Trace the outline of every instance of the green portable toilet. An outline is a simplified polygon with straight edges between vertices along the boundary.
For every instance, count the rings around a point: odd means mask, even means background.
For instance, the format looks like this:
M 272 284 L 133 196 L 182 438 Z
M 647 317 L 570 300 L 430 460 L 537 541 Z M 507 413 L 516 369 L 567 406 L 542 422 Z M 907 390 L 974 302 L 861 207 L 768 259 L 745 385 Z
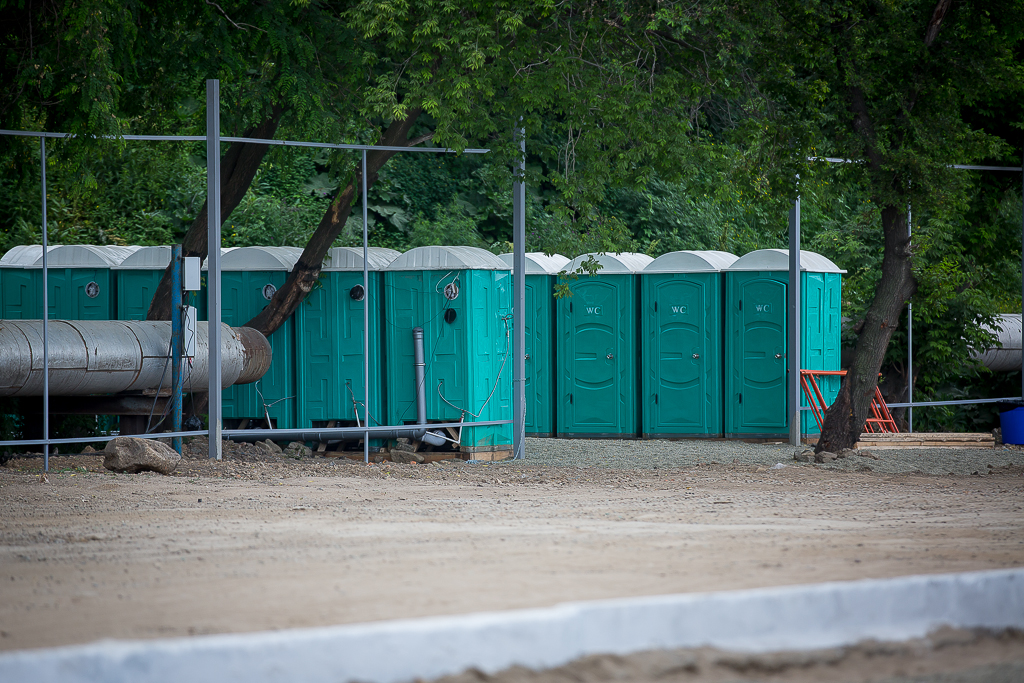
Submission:
M 664 438 L 721 436 L 723 432 L 722 407 L 722 298 L 724 285 L 721 271 L 737 260 L 735 255 L 720 251 L 676 251 L 659 256 L 641 272 L 642 332 L 641 365 L 641 431 L 644 438 Z
M 363 248 L 338 247 L 330 250 L 319 277 L 320 286 L 311 291 L 296 311 L 296 360 L 298 389 L 297 418 L 299 427 L 347 426 L 366 423 L 363 349 L 364 335 Z M 369 321 L 371 400 L 369 424 L 384 425 L 381 320 L 383 309 L 383 289 L 380 271 L 401 254 L 393 249 L 371 247 L 368 252 L 370 314 Z
M 786 392 L 787 361 L 786 316 L 789 254 L 786 249 L 766 249 L 752 252 L 735 261 L 726 271 L 726 322 L 725 436 L 736 437 L 788 438 L 788 408 Z M 841 270 L 823 255 L 801 250 L 801 363 L 804 369 L 840 370 L 840 363 Z M 838 392 L 838 376 L 817 381 L 827 403 L 831 403 Z M 808 412 L 802 418 L 802 433 L 816 433 L 818 429 L 812 415 Z M 802 395 L 801 405 L 807 405 L 806 397 Z
M 126 258 L 115 268 L 117 284 L 117 320 L 145 320 L 153 297 L 171 258 L 171 246 L 150 246 L 140 248 Z
M 11 248 L 0 260 L 0 319 L 41 319 L 41 285 L 36 281 L 33 270 L 28 268 L 41 258 L 42 245 L 22 245 Z M 62 245 L 49 245 L 47 253 L 51 253 L 53 249 Z
M 296 423 L 297 386 L 295 368 L 295 318 L 293 314 L 268 338 L 273 354 L 272 363 L 266 374 L 256 383 L 231 386 L 223 391 L 222 402 L 225 426 L 265 426 L 265 412 L 269 414 L 273 428 L 284 429 L 294 428 Z M 221 265 L 221 293 L 222 321 L 232 326 L 243 326 L 263 309 L 286 279 L 302 252 L 302 248 L 252 246 L 222 252 Z
M 645 254 L 620 253 L 616 254 L 583 254 L 565 267 L 571 273 L 591 257 L 602 266 L 595 276 L 584 274 L 570 282 L 571 295 L 556 301 L 557 338 L 556 362 L 557 374 L 556 424 L 558 437 L 635 437 L 638 431 L 639 392 L 638 363 L 640 316 L 637 274 L 654 260 Z
M 395 259 L 384 271 L 385 293 L 385 327 L 388 425 L 415 424 L 417 416 L 413 329 L 420 326 L 424 334 L 426 418 L 430 422 L 442 422 L 511 420 L 512 355 L 511 348 L 511 278 L 508 266 L 495 255 L 483 249 L 460 246 L 432 246 L 414 248 Z M 459 447 L 465 459 L 499 459 L 511 454 L 512 424 L 462 429 Z
M 559 254 L 549 255 L 539 252 L 526 253 L 525 304 L 525 379 L 526 409 L 525 432 L 527 436 L 553 437 L 555 430 L 555 395 L 556 389 L 555 366 L 555 310 L 553 293 L 558 273 L 569 263 L 569 259 Z M 509 253 L 498 256 L 508 267 L 512 269 L 514 254 Z M 513 279 L 518 275 L 513 271 Z
M 116 277 L 114 269 L 140 247 L 129 246 L 64 245 L 48 252 L 47 267 L 49 318 L 71 320 L 116 320 Z M 35 290 L 41 292 L 42 274 L 42 256 L 29 267 Z M 32 318 L 40 318 L 42 304 L 40 295 L 32 309 Z

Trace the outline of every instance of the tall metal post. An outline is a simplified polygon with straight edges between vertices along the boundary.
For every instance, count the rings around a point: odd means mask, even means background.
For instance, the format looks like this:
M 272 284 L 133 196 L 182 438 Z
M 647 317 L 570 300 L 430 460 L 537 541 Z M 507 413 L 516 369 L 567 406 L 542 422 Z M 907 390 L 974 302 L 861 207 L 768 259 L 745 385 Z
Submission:
M 369 317 L 370 291 L 368 279 L 368 227 L 367 172 L 367 151 L 362 149 L 361 195 L 363 226 L 363 297 L 364 313 L 363 317 L 364 325 L 363 337 L 364 341 L 363 349 L 364 371 L 364 425 L 369 428 L 370 386 L 369 363 L 370 354 L 369 339 Z M 364 464 L 369 462 L 369 430 L 364 435 Z
M 800 230 L 801 224 L 800 207 L 800 199 L 798 195 L 790 212 L 789 221 L 789 262 L 787 355 L 787 400 L 790 417 L 789 423 L 790 443 L 795 446 L 801 446 L 802 424 L 800 407 L 801 401 L 801 385 L 800 381 L 801 359 L 801 322 L 800 318 L 801 290 L 801 273 L 800 262 L 801 242 Z
M 908 319 L 907 323 L 908 337 L 907 362 L 908 392 L 907 402 L 913 404 L 913 338 L 912 333 L 913 329 L 912 304 L 912 299 L 907 302 L 907 315 Z M 907 217 L 908 241 L 912 233 L 912 216 L 911 205 L 908 201 Z M 908 432 L 913 433 L 913 408 L 912 405 L 908 407 Z
M 172 431 L 176 433 L 182 431 L 182 384 L 181 362 L 182 298 L 181 245 L 175 243 L 171 248 L 171 262 L 172 266 L 171 279 L 171 363 L 172 374 L 171 381 L 171 405 Z M 180 454 L 182 445 L 181 437 L 172 437 L 172 448 Z
M 513 188 L 513 311 L 512 332 L 514 336 L 512 346 L 515 351 L 513 366 L 513 459 L 525 459 L 526 384 L 525 371 L 525 286 L 526 276 L 525 241 L 525 128 L 519 128 L 517 132 L 520 156 L 515 166 L 515 176 Z
M 208 233 L 208 289 L 209 393 L 208 397 L 209 425 L 209 459 L 222 459 L 221 317 L 221 273 L 220 269 L 221 223 L 221 203 L 219 105 L 219 80 L 210 79 L 206 81 L 207 95 L 207 207 Z
M 1024 320 L 1024 150 L 1022 150 L 1022 192 L 1021 196 L 1022 200 L 1022 214 L 1021 218 L 1022 224 L 1022 320 Z M 1022 353 L 1021 394 L 1024 398 L 1024 353 Z
M 49 472 L 49 397 L 48 330 L 48 320 L 49 316 L 48 301 L 48 277 L 47 258 L 48 246 L 46 158 L 45 136 L 41 136 L 40 140 L 42 220 L 42 300 L 43 354 L 43 433 L 44 471 Z

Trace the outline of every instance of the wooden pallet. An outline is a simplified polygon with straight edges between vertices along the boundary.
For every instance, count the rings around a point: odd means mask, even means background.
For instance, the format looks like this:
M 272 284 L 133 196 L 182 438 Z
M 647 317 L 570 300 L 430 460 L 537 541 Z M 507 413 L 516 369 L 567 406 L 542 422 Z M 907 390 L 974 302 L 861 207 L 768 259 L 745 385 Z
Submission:
M 903 448 L 995 448 L 994 438 L 991 433 L 938 433 L 917 432 L 913 433 L 863 433 L 856 447 L 859 449 L 872 450 Z

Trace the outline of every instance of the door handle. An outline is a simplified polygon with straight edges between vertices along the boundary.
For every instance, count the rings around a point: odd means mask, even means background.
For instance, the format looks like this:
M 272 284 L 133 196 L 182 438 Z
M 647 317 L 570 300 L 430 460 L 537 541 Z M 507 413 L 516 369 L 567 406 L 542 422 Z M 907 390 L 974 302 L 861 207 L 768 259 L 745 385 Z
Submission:
M 614 354 L 610 353 L 605 357 L 608 359 L 612 359 L 614 358 Z
M 773 356 L 777 359 L 781 359 L 783 356 L 783 354 L 778 354 L 778 353 Z
M 700 358 L 700 354 L 695 353 L 691 355 L 693 359 L 698 359 Z
M 530 358 L 530 354 L 528 353 L 524 355 L 524 359 L 529 360 Z

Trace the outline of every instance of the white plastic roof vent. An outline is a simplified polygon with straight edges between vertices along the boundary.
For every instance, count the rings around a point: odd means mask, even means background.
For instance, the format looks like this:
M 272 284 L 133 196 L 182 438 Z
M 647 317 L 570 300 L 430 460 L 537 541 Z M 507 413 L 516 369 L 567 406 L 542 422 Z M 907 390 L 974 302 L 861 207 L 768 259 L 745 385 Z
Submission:
M 47 267 L 52 268 L 114 268 L 141 247 L 134 246 L 64 245 L 48 251 L 47 258 Z M 39 257 L 29 268 L 42 268 L 42 258 L 40 249 Z
M 675 251 L 663 255 L 653 260 L 642 272 L 647 273 L 686 273 L 719 272 L 729 267 L 739 258 L 733 254 L 722 251 Z
M 323 271 L 363 271 L 363 247 L 336 247 L 329 250 L 328 257 L 324 260 Z M 388 265 L 401 255 L 399 251 L 391 249 L 378 247 L 368 247 L 368 268 L 371 272 L 385 269 Z
M 139 248 L 132 254 L 123 260 L 117 267 L 118 270 L 162 270 L 166 268 L 170 262 L 171 254 L 171 246 L 149 246 Z
M 603 267 L 596 274 L 622 274 L 637 273 L 645 269 L 654 259 L 646 254 L 627 252 L 620 253 L 600 253 L 584 254 L 573 259 L 565 268 L 569 272 L 574 271 L 591 256 Z
M 221 271 L 290 271 L 302 253 L 302 249 L 298 247 L 285 247 L 252 246 L 238 248 L 221 253 Z
M 789 271 L 789 251 L 785 249 L 764 249 L 751 252 L 741 257 L 725 270 L 732 271 Z M 846 273 L 847 271 L 841 269 L 829 259 L 814 252 L 801 250 L 801 271 L 808 272 L 831 273 Z
M 484 249 L 465 246 L 425 246 L 412 249 L 402 254 L 389 264 L 385 270 L 400 271 L 437 270 L 509 270 L 509 266 L 504 263 L 499 257 Z
M 526 260 L 526 270 L 527 274 L 557 274 L 569 263 L 569 259 L 559 254 L 548 255 L 542 252 L 529 252 L 525 254 Z M 513 269 L 514 253 L 506 253 L 498 256 L 507 266 L 508 268 Z

